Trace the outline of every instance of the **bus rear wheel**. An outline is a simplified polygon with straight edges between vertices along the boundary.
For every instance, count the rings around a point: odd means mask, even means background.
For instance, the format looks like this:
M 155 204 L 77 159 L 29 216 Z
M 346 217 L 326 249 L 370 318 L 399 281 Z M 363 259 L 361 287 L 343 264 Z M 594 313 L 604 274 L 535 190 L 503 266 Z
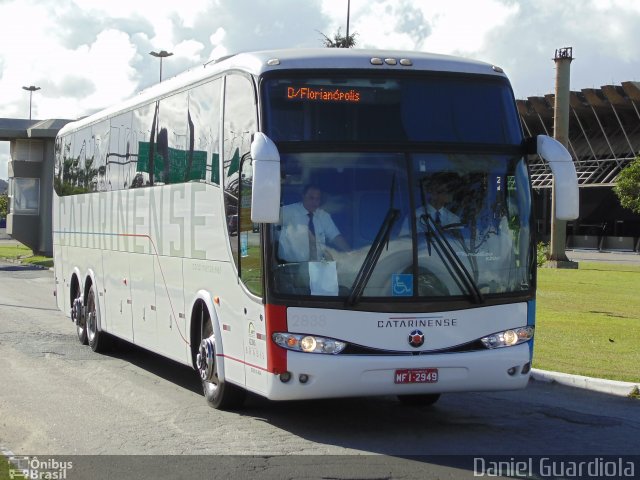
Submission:
M 224 410 L 230 410 L 242 407 L 244 402 L 246 393 L 244 389 L 225 381 L 221 380 L 218 375 L 218 364 L 219 360 L 216 354 L 216 342 L 213 332 L 211 321 L 206 315 L 203 315 L 201 333 L 201 340 L 196 359 L 196 366 L 202 382 L 203 392 L 208 404 L 214 408 Z
M 429 406 L 435 404 L 438 400 L 442 394 L 420 394 L 418 395 L 398 395 L 398 399 L 403 405 L 410 406 Z
M 99 353 L 106 351 L 108 349 L 110 341 L 108 334 L 99 330 L 99 311 L 97 307 L 96 300 L 95 287 L 92 283 L 90 287 L 87 298 L 85 322 L 86 332 L 89 345 L 94 352 Z
M 88 343 L 86 323 L 86 318 L 82 295 L 82 291 L 78 285 L 74 283 L 74 287 L 72 289 L 72 293 L 71 318 L 76 327 L 76 332 L 79 340 L 82 345 L 87 345 Z

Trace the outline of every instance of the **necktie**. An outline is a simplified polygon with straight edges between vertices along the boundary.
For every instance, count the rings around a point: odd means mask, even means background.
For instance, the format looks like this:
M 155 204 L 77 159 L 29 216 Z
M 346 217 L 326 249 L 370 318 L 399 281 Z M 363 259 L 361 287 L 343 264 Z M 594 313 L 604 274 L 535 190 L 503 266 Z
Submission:
M 313 213 L 309 212 L 308 214 L 309 220 L 308 224 L 309 242 L 309 261 L 315 261 L 317 258 L 317 250 L 315 232 L 315 228 L 313 222 Z
M 439 226 L 441 225 L 441 220 L 440 211 L 438 210 L 436 210 L 435 219 L 435 224 Z

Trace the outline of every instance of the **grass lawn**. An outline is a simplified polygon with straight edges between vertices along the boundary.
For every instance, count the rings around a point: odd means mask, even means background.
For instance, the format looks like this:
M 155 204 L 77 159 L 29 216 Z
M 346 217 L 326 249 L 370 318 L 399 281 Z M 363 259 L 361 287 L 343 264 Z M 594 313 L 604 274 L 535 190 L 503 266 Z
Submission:
M 534 368 L 602 378 L 634 382 L 640 382 L 640 270 L 640 266 L 584 262 L 580 262 L 578 270 L 548 269 L 542 268 L 538 270 L 537 313 L 534 358 Z
M 35 265 L 48 268 L 53 266 L 53 262 L 52 258 L 34 255 L 31 249 L 17 242 L 14 244 L 0 245 L 0 258 L 11 259 L 15 260 L 19 259 L 21 263 L 26 264 Z

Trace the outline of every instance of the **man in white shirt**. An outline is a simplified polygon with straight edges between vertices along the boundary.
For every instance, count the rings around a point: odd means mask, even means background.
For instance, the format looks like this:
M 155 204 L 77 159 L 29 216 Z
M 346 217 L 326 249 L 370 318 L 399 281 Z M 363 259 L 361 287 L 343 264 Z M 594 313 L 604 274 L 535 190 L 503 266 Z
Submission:
M 326 245 L 330 244 L 341 251 L 349 251 L 349 246 L 328 213 L 320 208 L 322 193 L 319 187 L 312 185 L 307 185 L 304 189 L 301 202 L 283 206 L 281 210 L 278 253 L 279 259 L 288 262 L 322 261 L 327 258 Z
M 427 212 L 436 225 L 443 227 L 460 223 L 460 218 L 445 206 L 451 203 L 453 192 L 452 193 L 453 185 L 445 183 L 432 183 L 432 187 L 429 192 L 430 196 L 427 206 Z M 424 207 L 417 208 L 416 215 L 419 227 L 425 223 L 421 219 L 424 212 Z
M 455 182 L 458 178 L 456 174 L 444 172 L 433 174 L 428 183 L 426 212 L 437 226 L 444 227 L 461 224 L 461 220 L 458 216 L 446 207 L 452 200 L 454 192 L 456 188 Z M 421 205 L 416 210 L 415 214 L 418 232 L 424 232 L 427 228 L 427 219 L 425 215 L 425 208 Z M 406 218 L 401 229 L 401 235 L 410 233 L 409 219 Z

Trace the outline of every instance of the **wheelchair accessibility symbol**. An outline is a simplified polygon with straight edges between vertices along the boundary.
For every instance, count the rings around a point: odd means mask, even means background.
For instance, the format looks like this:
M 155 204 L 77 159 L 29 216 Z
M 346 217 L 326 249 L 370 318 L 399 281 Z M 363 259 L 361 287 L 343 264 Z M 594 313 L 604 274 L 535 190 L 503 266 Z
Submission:
M 392 296 L 413 296 L 413 274 L 392 274 Z

